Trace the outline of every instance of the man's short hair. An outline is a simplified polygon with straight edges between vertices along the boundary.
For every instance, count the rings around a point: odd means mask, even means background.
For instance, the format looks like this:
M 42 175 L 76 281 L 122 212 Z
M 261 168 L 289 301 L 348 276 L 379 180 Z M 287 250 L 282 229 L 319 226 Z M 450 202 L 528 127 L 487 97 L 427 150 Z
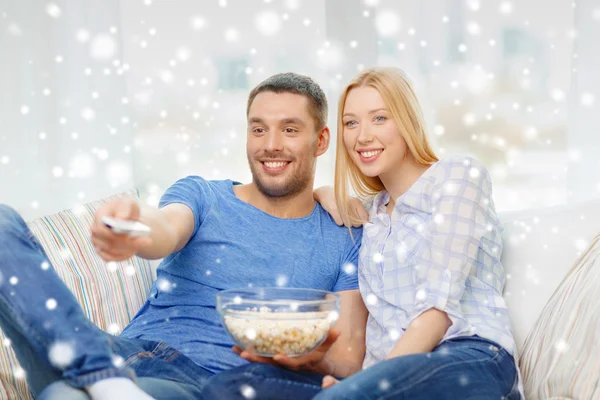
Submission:
M 263 81 L 250 92 L 247 104 L 247 116 L 249 113 L 250 107 L 255 98 L 259 93 L 266 92 L 283 93 L 287 92 L 305 96 L 309 101 L 309 111 L 313 118 L 317 129 L 323 128 L 326 124 L 328 113 L 328 106 L 325 94 L 319 85 L 310 78 L 306 76 L 290 72 L 273 75 Z

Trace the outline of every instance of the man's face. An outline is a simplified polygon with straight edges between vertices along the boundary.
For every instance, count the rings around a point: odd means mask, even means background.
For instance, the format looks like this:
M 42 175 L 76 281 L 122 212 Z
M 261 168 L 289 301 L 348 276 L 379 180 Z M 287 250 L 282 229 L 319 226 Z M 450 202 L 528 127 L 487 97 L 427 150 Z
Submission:
M 308 188 L 312 191 L 312 184 L 315 171 L 316 157 L 323 153 L 327 148 L 329 138 L 328 131 L 318 132 L 314 120 L 309 111 L 309 102 L 305 96 L 292 93 L 261 92 L 255 97 L 248 112 L 248 122 L 247 155 L 253 179 L 261 192 L 270 197 L 291 197 Z M 327 143 L 323 146 L 324 139 Z

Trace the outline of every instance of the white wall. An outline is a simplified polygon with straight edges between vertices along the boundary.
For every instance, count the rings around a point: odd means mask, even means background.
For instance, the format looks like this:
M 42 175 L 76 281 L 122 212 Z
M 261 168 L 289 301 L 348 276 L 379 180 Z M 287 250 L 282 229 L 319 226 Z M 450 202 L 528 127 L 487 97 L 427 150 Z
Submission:
M 118 0 L 105 0 L 101 2 L 75 0 L 55 1 L 55 8 L 47 8 L 45 2 L 29 0 L 21 1 L 0 0 L 0 158 L 0 202 L 8 204 L 20 210 L 27 219 L 64 209 L 83 201 L 96 199 L 133 186 L 133 177 L 131 173 L 132 153 L 124 151 L 125 146 L 131 145 L 132 136 L 130 126 L 122 124 L 121 117 L 128 112 L 119 100 L 125 96 L 125 74 L 119 75 L 113 61 L 122 59 Z M 85 29 L 89 38 L 84 44 L 77 40 L 77 31 Z M 81 41 L 86 38 L 86 33 L 79 32 Z M 104 68 L 109 68 L 110 75 L 105 75 Z M 88 67 L 91 75 L 84 73 Z
M 597 74 L 600 62 L 595 46 L 600 22 L 597 1 L 581 0 L 574 9 L 570 0 L 535 0 L 492 2 L 477 0 L 412 1 L 374 0 L 328 0 L 321 2 L 305 0 L 131 0 L 125 1 L 59 0 L 49 3 L 34 0 L 0 1 L 0 201 L 16 206 L 28 219 L 135 186 L 140 189 L 144 200 L 155 205 L 162 192 L 179 177 L 196 173 L 212 179 L 230 178 L 246 182 L 250 179 L 245 156 L 245 101 L 250 88 L 276 72 L 293 71 L 311 75 L 330 96 L 330 124 L 334 138 L 338 93 L 348 79 L 364 67 L 392 64 L 408 71 L 420 94 L 434 144 L 439 154 L 468 153 L 480 158 L 492 172 L 497 207 L 503 211 L 561 204 L 600 196 L 597 169 L 599 84 Z M 330 150 L 318 163 L 317 185 L 332 183 L 335 139 Z M 225 73 L 234 61 L 245 63 L 239 75 Z M 584 106 L 581 99 L 591 93 L 596 101 Z M 62 12 L 54 12 L 47 4 L 55 4 Z

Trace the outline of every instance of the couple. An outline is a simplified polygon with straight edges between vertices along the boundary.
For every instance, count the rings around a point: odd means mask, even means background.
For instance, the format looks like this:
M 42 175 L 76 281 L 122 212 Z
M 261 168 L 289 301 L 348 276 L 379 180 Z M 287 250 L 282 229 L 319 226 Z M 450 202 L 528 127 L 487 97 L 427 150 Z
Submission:
M 158 278 L 144 306 L 118 338 L 107 334 L 87 321 L 77 303 L 52 269 L 39 268 L 48 262 L 43 250 L 18 213 L 0 205 L 0 273 L 20 279 L 18 285 L 0 284 L 0 326 L 10 338 L 36 399 L 83 399 L 304 399 L 400 398 L 421 399 L 518 399 L 517 372 L 513 356 L 514 346 L 507 311 L 501 296 L 505 278 L 500 260 L 502 247 L 488 171 L 474 159 L 456 156 L 439 162 L 428 143 L 418 100 L 402 72 L 393 68 L 373 68 L 360 73 L 343 91 L 339 104 L 335 189 L 313 189 L 316 160 L 329 146 L 326 97 L 320 87 L 307 77 L 289 73 L 275 75 L 253 88 L 248 100 L 247 155 L 253 178 L 247 186 L 230 181 L 207 181 L 194 175 L 180 180 L 166 191 L 157 210 L 126 200 L 115 200 L 98 209 L 91 238 L 100 256 L 107 261 L 125 260 L 135 254 L 148 259 L 165 258 L 158 270 Z M 266 359 L 232 346 L 233 342 L 222 327 L 214 304 L 217 291 L 230 288 L 273 286 L 283 277 L 288 286 L 337 291 L 341 296 L 341 314 L 325 343 L 307 356 Z M 149 238 L 129 238 L 113 234 L 99 222 L 103 215 L 141 221 L 153 227 Z M 67 343 L 73 354 L 68 364 L 48 355 L 57 343 Z M 369 201 L 366 213 L 359 201 L 349 197 L 348 181 L 359 196 Z M 49 313 L 44 306 L 47 298 L 56 298 L 58 306 Z M 353 227 L 364 223 L 364 231 Z

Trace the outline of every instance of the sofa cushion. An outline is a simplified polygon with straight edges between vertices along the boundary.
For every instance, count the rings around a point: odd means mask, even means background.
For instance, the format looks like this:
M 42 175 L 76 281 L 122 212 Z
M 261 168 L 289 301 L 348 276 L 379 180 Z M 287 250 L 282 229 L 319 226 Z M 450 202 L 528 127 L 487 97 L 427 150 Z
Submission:
M 49 216 L 33 220 L 27 224 L 40 241 L 57 273 L 78 300 L 84 312 L 90 320 L 102 329 L 110 333 L 119 334 L 145 302 L 153 280 L 153 271 L 149 262 L 137 257 L 118 263 L 105 263 L 94 251 L 89 232 L 95 211 L 107 198 Z M 0 399 L 26 399 L 30 398 L 23 372 L 4 334 L 0 332 L 0 339 L 4 345 L 0 352 Z M 133 191 L 112 197 L 131 196 L 135 197 L 137 193 Z
M 525 342 L 520 360 L 520 364 L 527 399 L 565 398 L 586 399 L 596 398 L 598 385 L 600 381 L 600 340 L 600 313 L 597 306 L 597 295 L 600 290 L 600 234 L 595 239 L 590 247 L 574 265 L 547 303 Z
M 499 214 L 505 229 L 503 235 L 504 248 L 502 258 L 502 262 L 507 274 L 507 279 L 504 294 L 514 331 L 517 348 L 521 349 L 526 337 L 548 300 L 579 256 L 584 252 L 600 229 L 600 200 L 583 203 L 537 210 L 520 211 Z

